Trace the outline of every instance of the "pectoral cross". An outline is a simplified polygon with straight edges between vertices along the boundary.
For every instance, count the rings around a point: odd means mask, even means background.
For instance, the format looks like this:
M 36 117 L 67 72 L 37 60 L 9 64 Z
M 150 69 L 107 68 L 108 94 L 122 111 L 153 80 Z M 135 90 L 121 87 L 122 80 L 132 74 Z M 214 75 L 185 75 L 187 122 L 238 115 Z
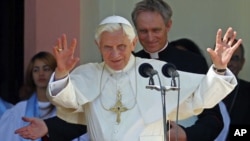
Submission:
M 112 107 L 109 109 L 111 111 L 117 114 L 116 122 L 119 123 L 120 123 L 121 119 L 120 120 L 121 113 L 127 111 L 128 109 L 124 106 L 123 105 L 121 99 L 122 99 L 122 95 L 121 95 L 120 91 L 118 91 L 116 104 Z

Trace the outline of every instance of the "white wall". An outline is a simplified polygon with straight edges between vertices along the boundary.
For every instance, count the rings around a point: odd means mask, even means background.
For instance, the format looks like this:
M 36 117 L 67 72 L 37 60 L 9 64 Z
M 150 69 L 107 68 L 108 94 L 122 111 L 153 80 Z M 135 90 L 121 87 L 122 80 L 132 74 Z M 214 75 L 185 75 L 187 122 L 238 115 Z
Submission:
M 173 27 L 170 33 L 170 40 L 172 40 L 183 37 L 187 37 L 192 39 L 202 48 L 205 55 L 209 63 L 211 62 L 207 52 L 206 53 L 206 48 L 214 45 L 215 40 L 215 36 L 218 28 L 222 28 L 224 32 L 230 25 L 237 31 L 238 37 L 243 39 L 243 43 L 246 51 L 245 54 L 246 60 L 249 60 L 250 56 L 249 54 L 250 52 L 249 45 L 250 47 L 250 42 L 249 38 L 250 34 L 249 30 L 250 20 L 249 16 L 250 10 L 247 6 L 250 5 L 250 1 L 246 0 L 237 0 L 239 1 L 231 0 L 222 0 L 218 1 L 212 0 L 207 1 L 193 0 L 187 0 L 183 1 L 169 1 L 172 7 L 174 12 L 173 17 Z M 245 65 L 239 76 L 244 79 L 250 81 L 250 76 L 246 73 L 250 71 L 250 62 L 246 61 Z
M 173 10 L 173 26 L 169 36 L 169 40 L 174 40 L 178 38 L 184 37 L 189 38 L 195 41 L 202 49 L 209 63 L 211 62 L 206 50 L 207 47 L 213 47 L 215 40 L 216 30 L 221 27 L 224 31 L 230 26 L 237 30 L 238 36 L 243 39 L 243 43 L 245 47 L 246 53 L 246 60 L 250 59 L 250 52 L 249 45 L 250 47 L 249 30 L 250 20 L 249 16 L 250 10 L 247 6 L 250 5 L 250 0 L 219 0 L 221 1 L 211 0 L 204 1 L 198 0 L 180 0 L 182 1 L 175 0 L 170 1 L 164 0 L 169 3 Z M 82 39 L 84 39 L 80 41 L 84 42 L 84 47 L 81 51 L 81 61 L 82 63 L 90 61 L 100 61 L 100 55 L 96 52 L 96 48 L 91 48 L 96 45 L 93 42 L 94 37 L 93 33 L 96 25 L 106 16 L 115 14 L 123 16 L 131 21 L 131 12 L 136 2 L 141 0 L 84 0 L 82 3 L 82 10 L 81 14 L 84 14 L 85 19 L 80 21 L 86 23 L 80 25 L 84 25 L 81 35 Z M 250 81 L 250 76 L 246 73 L 250 71 L 250 66 L 247 60 L 245 65 L 239 76 L 244 79 Z M 137 50 L 141 49 L 141 45 L 138 45 Z M 91 49 L 90 54 L 88 49 Z
M 80 63 L 92 62 L 96 62 L 96 61 L 100 62 L 101 61 L 101 57 L 99 53 L 98 49 L 94 42 L 94 35 L 96 26 L 98 25 L 100 12 L 101 11 L 99 5 L 99 0 L 81 0 L 81 17 L 80 21 L 81 25 L 80 30 L 81 30 L 80 37 L 80 42 L 79 44 L 81 57 L 80 55 Z

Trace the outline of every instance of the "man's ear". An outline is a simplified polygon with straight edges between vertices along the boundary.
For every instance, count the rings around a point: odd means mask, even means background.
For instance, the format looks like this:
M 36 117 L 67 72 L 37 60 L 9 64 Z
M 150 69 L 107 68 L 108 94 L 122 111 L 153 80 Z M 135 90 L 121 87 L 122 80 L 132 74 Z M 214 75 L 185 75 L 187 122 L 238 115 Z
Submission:
M 172 19 L 171 19 L 167 22 L 166 27 L 167 31 L 169 32 L 172 26 Z

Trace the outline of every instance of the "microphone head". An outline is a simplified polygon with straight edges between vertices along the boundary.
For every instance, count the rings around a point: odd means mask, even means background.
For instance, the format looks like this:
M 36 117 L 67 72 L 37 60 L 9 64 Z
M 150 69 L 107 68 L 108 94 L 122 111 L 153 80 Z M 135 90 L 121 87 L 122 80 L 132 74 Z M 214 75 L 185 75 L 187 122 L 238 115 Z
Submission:
M 149 77 L 153 76 L 153 75 L 157 74 L 157 71 L 153 69 L 152 65 L 151 65 L 148 63 L 144 63 L 140 65 L 139 70 L 140 75 L 146 78 Z
M 177 71 L 176 70 L 176 66 L 175 65 L 171 63 L 169 63 L 165 64 L 162 68 L 162 72 L 164 76 L 169 77 L 179 77 L 179 75 Z

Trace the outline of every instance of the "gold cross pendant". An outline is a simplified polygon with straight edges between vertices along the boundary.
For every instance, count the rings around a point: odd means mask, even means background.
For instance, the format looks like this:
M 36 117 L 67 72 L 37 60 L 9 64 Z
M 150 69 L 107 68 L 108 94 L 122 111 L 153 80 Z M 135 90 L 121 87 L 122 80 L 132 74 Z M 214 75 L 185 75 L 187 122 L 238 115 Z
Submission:
M 124 106 L 123 105 L 121 100 L 122 98 L 120 91 L 118 91 L 116 104 L 112 107 L 109 109 L 111 111 L 117 114 L 116 122 L 119 123 L 120 123 L 121 119 L 120 120 L 121 113 L 127 111 L 128 109 Z

